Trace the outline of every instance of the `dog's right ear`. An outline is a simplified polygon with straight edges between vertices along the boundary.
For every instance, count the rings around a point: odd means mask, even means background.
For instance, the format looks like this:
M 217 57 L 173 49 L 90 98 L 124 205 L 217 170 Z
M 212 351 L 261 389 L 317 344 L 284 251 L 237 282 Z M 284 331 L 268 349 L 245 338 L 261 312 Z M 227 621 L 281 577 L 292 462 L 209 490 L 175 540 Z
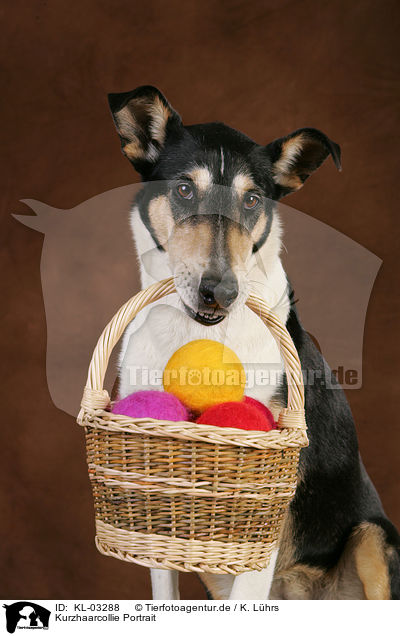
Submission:
M 178 131 L 183 128 L 180 116 L 172 108 L 161 92 L 153 86 L 142 86 L 130 92 L 109 94 L 108 98 L 111 111 L 121 142 L 122 151 L 141 175 L 146 177 L 157 160 L 167 137 L 173 130 Z

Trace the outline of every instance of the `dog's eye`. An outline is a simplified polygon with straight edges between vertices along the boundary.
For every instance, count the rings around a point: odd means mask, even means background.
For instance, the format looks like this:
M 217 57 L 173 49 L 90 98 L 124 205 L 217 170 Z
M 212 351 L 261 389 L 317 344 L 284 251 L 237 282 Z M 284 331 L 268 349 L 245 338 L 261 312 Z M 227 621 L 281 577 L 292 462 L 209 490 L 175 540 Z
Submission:
M 258 206 L 260 202 L 260 198 L 256 195 L 249 193 L 247 193 L 244 198 L 244 208 L 248 210 L 253 210 Z
M 186 183 L 182 183 L 177 186 L 177 191 L 180 197 L 184 199 L 188 200 L 192 199 L 194 195 L 193 188 L 190 184 Z

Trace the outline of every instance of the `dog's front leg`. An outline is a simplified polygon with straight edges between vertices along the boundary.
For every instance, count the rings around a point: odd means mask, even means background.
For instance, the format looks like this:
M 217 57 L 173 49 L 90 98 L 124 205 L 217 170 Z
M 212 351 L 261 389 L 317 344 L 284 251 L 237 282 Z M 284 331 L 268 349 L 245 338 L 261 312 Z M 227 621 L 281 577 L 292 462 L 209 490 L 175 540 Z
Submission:
M 269 597 L 270 590 L 272 583 L 278 551 L 278 549 L 272 553 L 269 565 L 261 571 L 255 571 L 243 572 L 235 577 L 229 598 L 229 600 L 249 600 L 253 599 L 258 600 L 267 600 Z
M 235 576 L 231 574 L 219 574 L 201 573 L 200 578 L 210 595 L 212 599 L 217 600 L 225 600 L 229 599 L 232 588 L 235 578 Z
M 200 575 L 201 579 L 213 598 L 219 600 L 233 600 L 240 599 L 247 600 L 251 599 L 260 600 L 267 600 L 269 596 L 270 590 L 272 583 L 278 551 L 278 549 L 272 553 L 269 565 L 261 571 L 255 571 L 245 572 L 236 576 L 228 574 L 208 574 L 204 573 Z
M 152 568 L 150 569 L 152 589 L 152 596 L 153 600 L 179 600 L 180 597 L 179 592 L 179 575 L 178 571 L 164 569 Z

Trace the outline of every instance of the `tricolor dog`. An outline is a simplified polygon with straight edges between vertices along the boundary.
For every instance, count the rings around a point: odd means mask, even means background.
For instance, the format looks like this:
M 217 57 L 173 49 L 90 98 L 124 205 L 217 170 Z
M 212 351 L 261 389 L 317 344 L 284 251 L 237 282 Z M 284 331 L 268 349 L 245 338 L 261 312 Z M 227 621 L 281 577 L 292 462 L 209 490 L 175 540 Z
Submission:
M 243 303 L 251 290 L 263 297 L 287 327 L 299 354 L 303 370 L 313 372 L 313 378 L 324 378 L 328 367 L 301 324 L 292 300 L 292 291 L 280 259 L 282 231 L 275 202 L 300 188 L 329 155 L 340 169 L 340 147 L 313 127 L 301 129 L 263 146 L 220 122 L 187 126 L 156 87 L 143 86 L 131 92 L 109 95 L 109 103 L 124 153 L 144 182 L 131 211 L 131 224 L 139 257 L 143 287 L 172 275 L 179 293 L 141 313 L 125 332 L 120 357 L 119 395 L 123 397 L 145 382 L 139 369 L 162 370 L 173 352 L 189 341 L 204 338 L 223 342 L 237 353 L 247 370 L 267 366 L 276 370 L 273 382 L 250 386 L 246 392 L 275 410 L 286 402 L 286 382 L 277 345 L 260 320 Z M 352 415 L 341 387 L 327 388 L 323 380 L 306 385 L 306 415 L 310 445 L 301 452 L 298 487 L 285 522 L 275 567 L 248 579 L 246 598 L 297 599 L 400 599 L 400 536 L 385 514 L 378 496 L 361 460 Z M 212 598 L 229 598 L 234 582 L 233 575 L 201 575 Z

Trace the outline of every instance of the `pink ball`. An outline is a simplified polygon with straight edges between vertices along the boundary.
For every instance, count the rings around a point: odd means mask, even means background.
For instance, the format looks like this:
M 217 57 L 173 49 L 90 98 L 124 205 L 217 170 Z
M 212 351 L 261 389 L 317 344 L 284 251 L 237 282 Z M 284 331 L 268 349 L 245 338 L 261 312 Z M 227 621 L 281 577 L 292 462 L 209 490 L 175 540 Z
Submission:
M 274 419 L 273 415 L 269 408 L 262 403 L 255 399 L 248 396 L 244 396 L 243 400 L 246 404 L 250 405 L 258 409 L 266 417 L 270 424 L 273 429 L 277 429 L 278 426 Z
M 115 403 L 112 409 L 113 413 L 122 415 L 126 415 L 133 418 L 149 418 L 173 421 L 187 421 L 190 416 L 185 406 L 171 393 L 150 390 L 148 391 L 140 391 L 131 394 Z

